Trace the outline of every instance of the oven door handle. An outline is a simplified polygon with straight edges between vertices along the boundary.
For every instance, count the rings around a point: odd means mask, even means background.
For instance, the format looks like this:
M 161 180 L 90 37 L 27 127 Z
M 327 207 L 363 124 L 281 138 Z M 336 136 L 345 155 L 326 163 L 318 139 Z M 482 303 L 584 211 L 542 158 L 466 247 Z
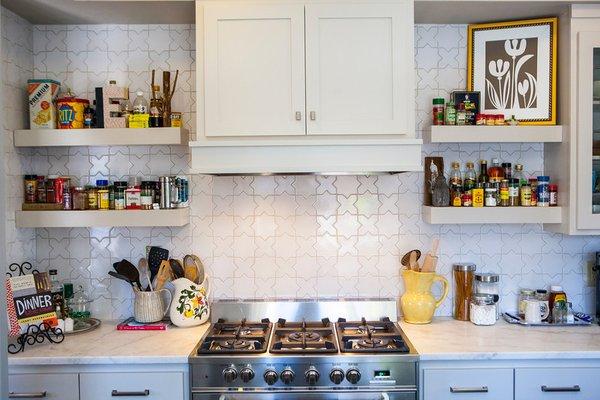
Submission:
M 379 393 L 379 396 L 375 399 L 372 400 L 390 400 L 388 393 Z M 223 395 L 220 395 L 218 400 L 236 400 L 236 398 L 225 394 L 221 394 Z M 343 394 L 347 394 L 350 392 L 346 391 L 341 391 L 337 390 L 333 392 L 329 392 L 326 394 L 339 394 L 340 392 Z M 235 395 L 237 396 L 240 394 L 244 395 L 244 393 L 243 392 L 239 393 L 239 392 Z M 363 391 L 362 393 L 378 393 L 376 392 L 367 392 Z M 245 393 L 249 395 L 251 394 L 249 393 Z M 405 393 L 407 392 L 403 392 L 401 393 Z M 303 393 L 299 393 L 297 394 L 301 394 Z M 287 393 L 290 394 L 292 393 Z
M 329 394 L 333 393 L 344 394 L 378 394 L 382 395 L 382 399 L 386 399 L 387 394 L 402 393 L 417 393 L 417 386 L 405 386 L 403 387 L 381 388 L 334 389 L 328 388 L 300 389 L 286 389 L 282 390 L 274 389 L 267 389 L 259 388 L 247 390 L 235 391 L 231 391 L 230 396 L 270 394 Z M 202 388 L 192 388 L 192 394 L 204 395 L 217 394 L 223 395 L 225 399 L 229 400 L 227 388 L 216 388 L 212 389 Z

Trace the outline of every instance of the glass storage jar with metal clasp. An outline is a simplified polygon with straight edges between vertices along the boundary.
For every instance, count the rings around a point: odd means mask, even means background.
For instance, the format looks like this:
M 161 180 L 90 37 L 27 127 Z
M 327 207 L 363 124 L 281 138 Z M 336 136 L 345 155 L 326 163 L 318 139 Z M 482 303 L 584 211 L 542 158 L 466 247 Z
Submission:
M 496 312 L 497 308 L 496 305 L 498 296 L 496 295 L 481 293 L 475 293 L 471 296 L 470 305 L 470 321 L 476 325 L 493 325 L 497 322 Z
M 474 279 L 474 293 L 487 294 L 497 296 L 499 301 L 499 275 L 494 273 L 476 273 Z M 496 319 L 498 319 L 500 315 L 500 309 L 498 300 L 495 304 L 496 310 Z

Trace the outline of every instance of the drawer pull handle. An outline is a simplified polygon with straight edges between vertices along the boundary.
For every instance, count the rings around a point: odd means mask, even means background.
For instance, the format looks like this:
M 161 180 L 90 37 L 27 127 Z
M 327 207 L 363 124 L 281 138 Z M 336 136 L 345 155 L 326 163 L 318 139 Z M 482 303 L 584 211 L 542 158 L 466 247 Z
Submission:
M 545 385 L 541 386 L 541 391 L 544 392 L 580 392 L 581 390 L 580 386 L 579 385 L 575 385 L 570 387 L 549 387 Z
M 23 393 L 9 392 L 8 398 L 11 399 L 20 399 L 41 398 L 45 398 L 47 395 L 47 391 L 42 391 L 44 392 L 27 393 Z
M 486 393 L 489 391 L 487 386 L 483 386 L 479 387 L 450 387 L 450 392 L 459 394 L 460 393 Z
M 145 391 L 124 391 L 112 390 L 111 395 L 113 397 L 140 397 L 149 396 L 151 392 L 147 389 L 143 390 Z

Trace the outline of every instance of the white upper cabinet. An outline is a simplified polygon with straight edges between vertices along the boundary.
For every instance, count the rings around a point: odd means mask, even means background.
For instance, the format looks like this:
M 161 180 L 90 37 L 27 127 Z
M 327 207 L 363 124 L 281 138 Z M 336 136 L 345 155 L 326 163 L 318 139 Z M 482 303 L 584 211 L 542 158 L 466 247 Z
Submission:
M 305 5 L 306 21 L 306 71 L 307 133 L 311 135 L 326 134 L 407 134 L 414 126 L 410 104 L 414 103 L 413 76 L 414 57 L 413 52 L 413 10 L 411 1 L 401 1 L 393 4 L 309 4 Z
M 205 136 L 301 135 L 305 134 L 304 5 L 237 5 L 207 5 L 204 10 L 205 92 Z

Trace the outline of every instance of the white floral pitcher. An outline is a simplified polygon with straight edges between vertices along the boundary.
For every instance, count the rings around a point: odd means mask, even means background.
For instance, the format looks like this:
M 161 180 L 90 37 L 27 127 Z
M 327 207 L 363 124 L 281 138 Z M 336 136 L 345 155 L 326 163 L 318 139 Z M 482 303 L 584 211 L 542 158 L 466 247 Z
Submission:
M 190 327 L 199 325 L 208 321 L 210 313 L 210 308 L 208 300 L 209 292 L 208 276 L 205 276 L 204 280 L 201 284 L 197 284 L 186 278 L 179 278 L 171 282 L 175 288 L 175 292 L 170 307 L 169 315 L 172 323 L 179 327 Z

